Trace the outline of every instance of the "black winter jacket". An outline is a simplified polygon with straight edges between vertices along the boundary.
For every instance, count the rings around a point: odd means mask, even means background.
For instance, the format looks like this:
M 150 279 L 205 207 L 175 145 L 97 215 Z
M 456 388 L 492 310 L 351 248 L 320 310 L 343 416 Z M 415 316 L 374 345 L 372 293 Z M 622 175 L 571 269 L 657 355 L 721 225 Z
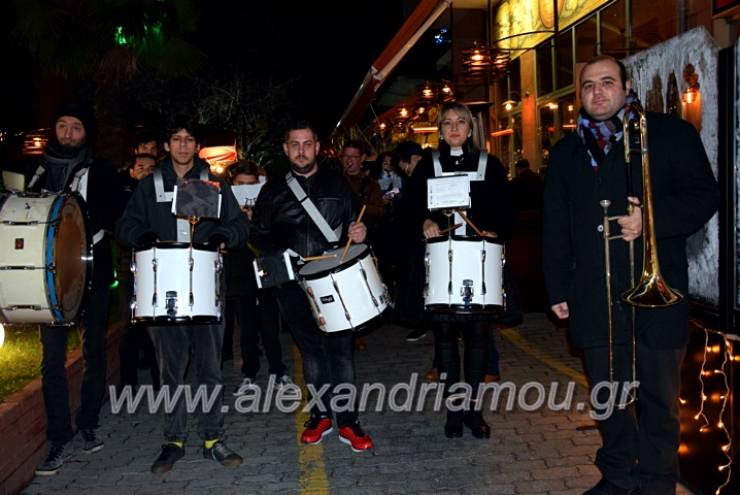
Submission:
M 284 176 L 279 176 L 270 179 L 261 190 L 253 210 L 253 234 L 249 241 L 260 254 L 272 254 L 289 248 L 303 256 L 317 255 L 334 246 L 328 242 L 290 190 Z M 349 185 L 343 175 L 327 167 L 319 166 L 318 172 L 309 177 L 295 176 L 301 186 L 332 229 L 337 229 L 341 224 L 342 232 L 340 239 L 345 238 L 349 224 L 355 220 L 354 198 Z
M 578 135 L 574 133 L 562 139 L 552 150 L 550 164 L 546 176 L 544 199 L 543 268 L 550 304 L 567 302 L 569 309 L 569 331 L 574 344 L 582 348 L 607 345 L 607 316 L 603 237 L 599 229 L 602 219 L 601 200 L 611 200 L 610 215 L 622 215 L 626 213 L 627 195 L 623 140 L 616 143 L 597 170 L 592 167 L 585 147 Z M 718 208 L 719 190 L 698 133 L 688 122 L 665 115 L 648 113 L 649 154 L 653 191 L 655 232 L 662 273 L 667 283 L 686 296 L 682 302 L 669 308 L 636 310 L 637 338 L 653 348 L 680 348 L 688 341 L 688 286 L 686 238 L 704 225 Z M 628 244 L 620 240 L 611 241 L 612 287 L 616 343 L 625 343 L 631 340 L 630 320 L 631 307 L 621 302 L 620 294 L 629 288 Z M 641 164 L 633 160 L 633 190 L 642 199 Z M 635 241 L 637 279 L 642 266 L 642 236 Z M 620 232 L 615 221 L 611 226 L 613 235 Z
M 177 239 L 176 216 L 171 212 L 172 202 L 157 203 L 153 174 L 142 179 L 136 188 L 116 228 L 116 237 L 125 247 L 137 247 L 142 236 L 154 234 L 161 241 L 172 241 Z M 228 248 L 245 247 L 249 231 L 248 222 L 238 205 L 235 198 L 228 185 L 215 176 L 209 174 L 209 180 L 219 182 L 221 186 L 221 219 L 203 219 L 196 225 L 193 238 L 193 243 L 207 243 L 216 235 L 226 237 Z M 172 191 L 177 180 L 177 176 L 172 165 L 171 160 L 167 158 L 157 164 L 156 168 L 162 171 L 165 192 Z M 188 179 L 199 179 L 201 171 L 209 165 L 196 157 L 194 165 L 184 177 Z
M 511 193 L 505 170 L 499 159 L 493 155 L 489 155 L 486 170 L 485 181 L 471 181 L 471 208 L 465 213 L 480 230 L 495 232 L 501 240 L 506 241 L 513 230 L 515 215 Z M 429 212 L 427 208 L 427 179 L 434 176 L 434 169 L 431 151 L 427 151 L 419 162 L 404 193 L 404 205 L 413 209 L 411 225 L 413 229 L 412 236 L 423 237 L 422 223 L 428 218 L 436 222 L 441 230 L 447 228 L 447 219 L 442 212 Z M 469 153 L 467 147 L 460 163 L 456 163 L 456 157 L 450 157 L 449 146 L 443 142 L 440 146 L 440 163 L 444 172 L 461 172 L 474 171 L 478 169 L 479 152 Z M 467 231 L 475 235 L 468 226 Z

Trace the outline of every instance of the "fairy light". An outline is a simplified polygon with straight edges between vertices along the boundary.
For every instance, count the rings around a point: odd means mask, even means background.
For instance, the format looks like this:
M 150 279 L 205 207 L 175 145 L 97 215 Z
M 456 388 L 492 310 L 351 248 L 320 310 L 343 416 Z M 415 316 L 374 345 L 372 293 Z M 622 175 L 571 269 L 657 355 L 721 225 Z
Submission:
M 716 426 L 722 433 L 726 442 L 720 448 L 726 460 L 725 464 L 717 465 L 717 471 L 726 475 L 722 484 L 715 490 L 715 495 L 720 495 L 722 491 L 730 482 L 732 475 L 732 450 L 733 442 L 729 431 L 724 421 L 724 417 L 730 397 L 731 390 L 727 370 L 727 364 L 738 360 L 733 351 L 733 340 L 740 340 L 740 337 L 730 335 L 705 327 L 695 320 L 691 320 L 693 324 L 703 329 L 705 333 L 705 343 L 702 363 L 699 375 L 700 389 L 700 401 L 699 412 L 694 416 L 695 420 L 702 419 L 704 424 L 698 430 L 704 434 L 712 428 L 710 422 L 704 411 L 705 402 L 710 399 L 705 392 L 704 376 L 722 376 L 724 389 L 711 395 L 711 401 L 721 403 Z M 723 359 L 720 367 L 709 370 L 705 369 L 707 365 L 707 353 L 718 354 L 722 353 Z M 721 344 L 709 345 L 709 336 L 710 332 L 719 336 L 723 339 L 724 347 L 724 353 Z M 681 404 L 685 404 L 686 400 L 680 399 Z

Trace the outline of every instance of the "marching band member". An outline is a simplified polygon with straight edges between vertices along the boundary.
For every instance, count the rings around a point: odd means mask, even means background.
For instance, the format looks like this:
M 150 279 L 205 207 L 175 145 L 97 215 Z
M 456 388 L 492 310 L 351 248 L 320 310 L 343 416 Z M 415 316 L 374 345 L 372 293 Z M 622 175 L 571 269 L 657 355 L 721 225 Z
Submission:
M 412 176 L 408 189 L 409 203 L 414 208 L 418 231 L 427 239 L 440 236 L 440 231 L 448 228 L 448 217 L 441 212 L 428 212 L 427 207 L 427 179 L 448 172 L 478 172 L 482 180 L 473 180 L 470 184 L 471 206 L 467 211 L 467 216 L 482 232 L 484 236 L 506 240 L 513 228 L 514 217 L 509 187 L 504 167 L 495 155 L 487 155 L 487 159 L 480 160 L 482 151 L 474 138 L 474 118 L 468 107 L 461 103 L 454 102 L 443 105 L 438 114 L 438 126 L 440 134 L 440 142 L 438 153 L 427 152 L 418 165 L 418 171 Z M 435 332 L 436 363 L 439 367 L 439 374 L 446 373 L 446 394 L 449 395 L 451 386 L 460 381 L 460 360 L 457 343 L 460 332 L 465 342 L 464 362 L 465 380 L 472 388 L 474 398 L 479 385 L 483 382 L 487 367 L 490 315 L 460 314 L 445 315 L 439 314 L 428 314 L 429 319 L 437 322 Z M 444 433 L 449 438 L 462 437 L 463 425 L 468 427 L 476 438 L 489 438 L 490 428 L 483 419 L 480 409 L 456 407 L 448 410 Z M 454 235 L 476 235 L 464 221 L 462 226 L 455 230 Z
M 250 241 L 261 253 L 273 253 L 290 249 L 305 257 L 318 255 L 335 245 L 315 222 L 304 205 L 310 200 L 336 239 L 348 238 L 357 243 L 364 242 L 367 230 L 363 223 L 355 223 L 354 197 L 348 183 L 340 173 L 318 165 L 317 158 L 320 146 L 314 126 L 304 121 L 297 121 L 287 128 L 283 149 L 290 162 L 290 172 L 284 177 L 272 177 L 261 190 L 253 210 L 254 234 Z M 347 332 L 331 335 L 323 334 L 316 324 L 306 295 L 296 283 L 289 283 L 275 289 L 281 315 L 288 324 L 302 356 L 305 381 L 319 391 L 323 385 L 355 384 L 355 371 L 353 356 L 353 333 Z M 301 437 L 301 443 L 318 444 L 333 428 L 332 412 L 328 398 L 315 397 L 316 401 Z M 350 410 L 335 411 L 340 440 L 350 445 L 354 452 L 373 448 L 372 440 L 359 425 L 355 404 Z M 303 202 L 296 199 L 301 193 Z
M 106 341 L 109 295 L 109 287 L 113 279 L 113 265 L 111 245 L 106 233 L 111 231 L 123 207 L 123 191 L 112 163 L 95 158 L 90 144 L 95 134 L 95 120 L 92 108 L 71 102 L 62 106 L 56 112 L 53 135 L 29 184 L 30 191 L 38 188 L 54 193 L 77 192 L 85 199 L 90 217 L 89 227 L 92 231 L 94 267 L 91 289 L 86 300 L 80 333 L 84 362 L 84 372 L 81 391 L 81 405 L 74 421 L 84 440 L 83 451 L 88 454 L 103 449 L 103 442 L 96 434 L 100 409 L 105 395 L 106 377 Z M 37 475 L 51 475 L 58 471 L 70 454 L 68 443 L 74 435 L 70 413 L 69 394 L 65 368 L 67 352 L 67 326 L 41 325 L 40 332 L 42 351 L 42 389 L 47 418 L 47 438 L 50 444 L 47 456 L 35 471 Z
M 208 165 L 196 156 L 201 144 L 193 123 L 186 118 L 178 117 L 169 128 L 165 149 L 170 155 L 158 164 L 153 173 L 140 182 L 117 225 L 117 238 L 126 247 L 148 247 L 156 241 L 174 241 L 204 243 L 232 248 L 244 246 L 247 240 L 248 224 L 228 186 L 216 177 L 208 173 Z M 196 385 L 206 385 L 210 394 L 213 387 L 222 386 L 221 355 L 224 327 L 219 324 L 207 325 L 179 325 L 161 326 L 151 325 L 148 329 L 154 345 L 160 367 L 161 386 L 169 386 L 170 393 L 174 393 L 177 387 L 185 384 L 185 372 L 189 362 L 195 367 Z M 221 190 L 221 211 L 219 220 L 204 220 L 196 225 L 191 239 L 186 225 L 185 231 L 178 226 L 179 219 L 171 212 L 172 198 L 168 197 L 179 178 L 219 181 Z M 222 392 L 209 410 L 200 414 L 199 433 L 203 439 L 203 457 L 217 461 L 227 467 L 238 467 L 243 459 L 224 444 L 224 416 L 222 410 Z M 179 400 L 173 412 L 165 415 L 165 440 L 160 454 L 151 467 L 152 474 L 163 474 L 171 470 L 176 462 L 185 455 L 184 444 L 187 438 L 187 414 L 185 400 Z
M 623 122 L 624 112 L 635 112 L 630 105 L 636 101 L 624 64 L 610 56 L 599 56 L 585 63 L 580 76 L 582 107 L 578 120 L 578 131 L 563 138 L 553 149 L 545 183 L 544 204 L 543 261 L 545 279 L 552 311 L 561 319 L 569 318 L 570 342 L 584 350 L 586 372 L 592 385 L 608 381 L 632 381 L 631 308 L 618 297 L 630 287 L 628 242 L 635 240 L 636 268 L 641 267 L 643 221 L 637 197 L 628 197 L 628 190 L 642 191 L 638 165 L 632 173 L 633 185 L 628 189 L 624 147 Z M 586 495 L 675 494 L 678 471 L 680 369 L 689 339 L 687 298 L 673 306 L 654 309 L 637 309 L 635 322 L 636 374 L 639 417 L 634 405 L 624 408 L 615 407 L 611 416 L 597 422 L 604 441 L 594 460 L 603 477 Z M 702 226 L 716 211 L 720 193 L 699 136 L 690 123 L 669 116 L 649 113 L 647 117 L 655 234 L 665 282 L 686 295 L 688 287 L 686 238 Z M 613 300 L 607 300 L 601 200 L 611 200 L 611 212 L 626 212 L 628 202 L 636 206 L 631 214 L 622 214 L 617 221 L 624 239 L 610 243 Z M 609 343 L 607 304 L 613 306 L 613 340 Z M 608 345 L 613 345 L 613 378 L 609 370 Z

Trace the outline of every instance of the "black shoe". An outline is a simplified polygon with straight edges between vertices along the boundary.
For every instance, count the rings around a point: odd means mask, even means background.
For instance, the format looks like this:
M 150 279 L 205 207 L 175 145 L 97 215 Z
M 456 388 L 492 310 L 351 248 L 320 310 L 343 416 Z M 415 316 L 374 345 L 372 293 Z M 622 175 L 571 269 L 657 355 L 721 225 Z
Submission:
M 83 452 L 89 454 L 97 452 L 103 449 L 104 443 L 96 434 L 95 429 L 83 429 L 79 431 L 84 441 Z
M 458 438 L 462 437 L 463 431 L 463 426 L 462 413 L 458 411 L 448 411 L 447 418 L 444 428 L 445 436 L 448 438 Z
M 162 445 L 160 454 L 151 467 L 151 473 L 159 475 L 164 474 L 172 470 L 174 464 L 184 456 L 185 452 L 184 447 L 180 447 L 173 443 L 167 443 Z
M 203 457 L 207 459 L 211 459 L 216 461 L 228 468 L 235 468 L 242 464 L 243 458 L 227 447 L 221 439 L 209 449 L 205 447 L 203 450 Z
M 485 422 L 479 414 L 465 414 L 464 424 L 471 430 L 472 435 L 476 438 L 482 439 L 486 438 L 490 438 L 490 429 L 489 425 Z
M 35 473 L 36 475 L 45 476 L 56 474 L 63 464 L 71 455 L 71 449 L 65 444 L 55 444 L 51 443 L 47 456 L 43 462 L 36 468 Z
M 410 342 L 414 342 L 419 340 L 426 336 L 427 332 L 427 330 L 423 328 L 414 328 L 406 337 L 406 341 Z
M 583 493 L 583 495 L 641 495 L 641 491 L 639 488 L 625 489 L 618 487 L 603 477 L 594 487 Z

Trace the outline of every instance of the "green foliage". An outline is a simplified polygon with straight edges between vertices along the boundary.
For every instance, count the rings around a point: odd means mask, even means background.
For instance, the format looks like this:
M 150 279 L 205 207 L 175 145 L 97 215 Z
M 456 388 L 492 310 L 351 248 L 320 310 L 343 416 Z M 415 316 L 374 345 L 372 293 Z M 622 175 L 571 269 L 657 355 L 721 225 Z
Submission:
M 5 328 L 5 343 L 0 349 L 0 402 L 13 393 L 19 390 L 28 383 L 40 375 L 41 351 L 38 328 L 34 326 L 14 326 Z M 80 345 L 79 333 L 75 331 L 69 331 L 67 347 L 69 352 Z M 68 331 L 66 328 L 60 328 L 59 331 Z

